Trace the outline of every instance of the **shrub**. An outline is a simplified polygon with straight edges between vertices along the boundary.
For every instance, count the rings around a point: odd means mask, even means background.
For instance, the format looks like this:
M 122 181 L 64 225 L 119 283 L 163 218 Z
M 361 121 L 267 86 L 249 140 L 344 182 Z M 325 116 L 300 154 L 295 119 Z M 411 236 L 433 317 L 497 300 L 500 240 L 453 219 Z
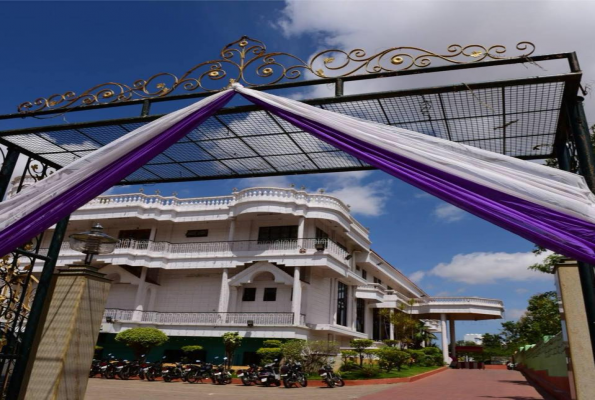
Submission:
M 160 330 L 155 328 L 140 327 L 138 328 L 132 328 L 121 332 L 116 335 L 115 339 L 117 342 L 121 342 L 125 344 L 133 350 L 136 359 L 140 359 L 143 354 L 149 353 L 152 348 L 162 345 L 168 341 L 168 336 Z
M 432 363 L 431 365 L 439 366 L 443 366 L 444 364 L 444 359 L 442 354 L 435 354 L 431 356 Z
M 341 350 L 341 355 L 345 362 L 346 361 L 350 359 L 358 356 L 358 354 L 356 351 L 350 350 L 343 350 L 342 352 Z
M 377 367 L 373 365 L 365 365 L 360 368 L 359 373 L 362 377 L 369 378 L 374 378 L 380 375 L 380 369 Z
M 199 345 L 187 345 L 189 346 L 184 346 L 180 349 L 185 353 L 190 353 L 199 351 L 203 350 L 203 347 Z
M 391 347 L 397 347 L 400 343 L 401 342 L 397 340 L 385 339 L 387 340 L 383 340 L 383 343 L 388 346 Z
M 274 362 L 275 359 L 279 360 L 282 356 L 282 353 L 281 348 L 261 348 L 259 349 L 258 349 L 256 353 L 257 353 L 261 360 L 261 364 L 264 365 Z
M 425 347 L 420 350 L 425 354 L 428 355 L 442 354 L 442 352 L 439 348 L 435 347 Z
M 420 350 L 407 349 L 406 352 L 410 357 L 409 364 L 411 365 L 414 363 L 423 366 L 423 361 L 426 357 L 426 355 Z
M 385 347 L 378 350 L 377 354 L 379 358 L 379 366 L 383 369 L 388 373 L 393 369 L 396 368 L 400 371 L 403 364 L 407 362 L 410 358 L 410 354 L 406 352 L 393 347 Z
M 352 371 L 360 369 L 359 365 L 356 362 L 348 360 L 346 361 L 344 361 L 340 368 L 341 373 L 342 372 L 345 372 Z
M 290 340 L 285 343 L 281 345 L 281 354 L 285 360 L 292 360 L 298 362 L 302 362 L 304 357 L 304 348 L 307 343 L 303 340 L 299 340 Z
M 270 339 L 268 340 L 264 340 L 263 343 L 263 347 L 266 348 L 280 348 L 282 345 L 283 344 L 281 340 Z
M 325 340 L 313 341 L 307 340 L 303 348 L 303 359 L 302 363 L 305 373 L 316 373 L 318 369 L 329 362 L 329 359 L 339 353 L 339 347 L 338 343 Z
M 354 339 L 350 341 L 350 346 L 354 348 L 354 352 L 355 351 L 359 354 L 360 364 L 360 368 L 363 364 L 364 352 L 366 348 L 372 346 L 373 342 L 373 340 L 369 339 Z
M 186 362 L 191 363 L 195 362 L 198 358 L 199 356 L 199 352 L 203 350 L 203 347 L 199 345 L 186 345 L 188 346 L 184 346 L 180 349 L 184 352 L 184 357 L 182 358 L 182 362 Z

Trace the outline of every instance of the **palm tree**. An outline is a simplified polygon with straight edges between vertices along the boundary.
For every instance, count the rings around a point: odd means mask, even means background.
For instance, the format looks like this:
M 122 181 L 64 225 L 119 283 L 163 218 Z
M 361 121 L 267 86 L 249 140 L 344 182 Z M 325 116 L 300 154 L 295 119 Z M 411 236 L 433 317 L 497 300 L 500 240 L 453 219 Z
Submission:
M 431 332 L 429 328 L 422 320 L 418 320 L 416 326 L 416 331 L 413 336 L 414 344 L 416 348 L 422 347 L 422 342 L 425 347 L 433 340 L 438 338 Z

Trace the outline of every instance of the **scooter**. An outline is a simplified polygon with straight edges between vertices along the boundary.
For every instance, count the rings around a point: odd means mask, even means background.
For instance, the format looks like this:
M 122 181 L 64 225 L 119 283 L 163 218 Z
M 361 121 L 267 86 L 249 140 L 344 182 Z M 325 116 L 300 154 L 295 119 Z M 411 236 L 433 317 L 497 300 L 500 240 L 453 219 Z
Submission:
M 261 384 L 267 387 L 271 386 L 273 384 L 280 387 L 281 381 L 281 376 L 279 370 L 279 364 L 276 358 L 273 363 L 267 364 L 259 371 L 258 378 L 260 380 Z

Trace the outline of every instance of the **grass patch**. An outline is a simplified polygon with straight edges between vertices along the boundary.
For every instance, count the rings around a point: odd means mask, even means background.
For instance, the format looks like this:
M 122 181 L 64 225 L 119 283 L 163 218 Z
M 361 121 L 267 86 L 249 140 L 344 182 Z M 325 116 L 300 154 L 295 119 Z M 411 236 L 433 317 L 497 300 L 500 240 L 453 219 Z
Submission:
M 442 367 L 440 366 L 431 366 L 427 367 L 417 366 L 413 366 L 409 367 L 403 367 L 401 371 L 394 370 L 389 373 L 383 371 L 378 375 L 372 378 L 366 377 L 362 375 L 360 371 L 349 371 L 341 374 L 343 379 L 350 380 L 373 379 L 396 378 L 400 378 L 409 377 L 431 371 Z

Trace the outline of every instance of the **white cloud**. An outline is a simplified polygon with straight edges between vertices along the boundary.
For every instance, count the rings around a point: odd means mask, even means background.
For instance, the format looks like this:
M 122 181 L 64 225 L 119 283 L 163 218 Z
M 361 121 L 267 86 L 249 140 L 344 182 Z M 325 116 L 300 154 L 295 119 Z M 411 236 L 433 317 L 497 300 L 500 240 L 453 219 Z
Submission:
M 364 49 L 368 55 L 396 46 L 413 46 L 441 53 L 447 53 L 447 47 L 454 42 L 463 45 L 478 43 L 487 45 L 504 44 L 512 55 L 516 55 L 514 46 L 521 40 L 530 40 L 536 44 L 536 54 L 544 54 L 574 51 L 578 52 L 584 76 L 589 77 L 595 76 L 595 52 L 591 51 L 592 46 L 593 28 L 590 24 L 575 24 L 577 16 L 595 14 L 595 2 L 572 2 L 572 7 L 567 7 L 566 2 L 524 1 L 507 2 L 487 1 L 436 1 L 431 2 L 377 1 L 317 1 L 288 0 L 276 25 L 286 37 L 309 35 L 309 39 L 319 45 L 318 50 L 333 48 L 348 50 L 357 48 Z M 363 82 L 350 82 L 345 85 L 346 94 L 370 91 L 382 91 L 487 80 L 485 68 L 442 74 L 423 74 L 415 76 L 368 80 Z M 489 74 L 501 74 L 493 79 L 552 74 L 562 71 L 567 72 L 569 66 L 550 62 L 543 65 L 546 71 L 529 63 L 508 68 L 490 68 Z M 319 85 L 308 97 L 331 95 L 333 88 Z M 593 119 L 595 96 L 586 100 L 587 117 Z M 445 25 L 448 20 L 466 21 L 462 23 Z M 342 60 L 337 55 L 334 65 L 339 65 Z M 423 26 L 423 35 L 411 34 L 419 31 Z M 478 17 L 480 15 L 490 15 L 489 19 Z M 432 65 L 440 65 L 435 59 Z M 592 82 L 590 77 L 585 83 Z
M 486 252 L 477 252 L 468 254 L 459 254 L 453 257 L 449 263 L 440 263 L 429 272 L 429 274 L 450 280 L 470 284 L 484 284 L 495 283 L 499 281 L 518 281 L 541 280 L 553 280 L 551 275 L 526 269 L 528 266 L 541 261 L 551 253 L 547 252 L 537 256 L 531 252 L 523 253 L 510 253 L 498 252 L 494 253 Z
M 247 178 L 238 180 L 238 184 L 242 186 L 238 188 L 240 189 L 252 187 L 266 187 L 285 188 L 289 188 L 293 182 L 286 176 L 267 176 L 269 177 Z
M 453 222 L 459 221 L 465 217 L 466 213 L 465 211 L 457 207 L 447 203 L 440 203 L 434 210 L 434 215 L 439 219 L 448 223 Z
M 521 317 L 526 313 L 526 309 L 509 309 L 505 311 L 505 319 L 508 320 L 517 320 Z
M 372 217 L 382 215 L 385 210 L 385 205 L 390 195 L 390 191 L 392 180 L 379 180 L 368 183 L 361 182 L 373 172 L 369 171 L 357 171 L 355 172 L 350 172 L 333 174 L 332 178 L 328 181 L 326 194 L 337 197 L 345 203 L 350 205 L 352 213 Z
M 516 290 L 515 288 L 515 293 L 519 294 L 523 294 L 528 292 L 528 289 L 522 288 L 517 288 Z
M 424 277 L 426 273 L 423 271 L 415 271 L 415 272 L 409 275 L 409 279 L 414 282 L 417 283 L 421 282 L 421 281 Z

